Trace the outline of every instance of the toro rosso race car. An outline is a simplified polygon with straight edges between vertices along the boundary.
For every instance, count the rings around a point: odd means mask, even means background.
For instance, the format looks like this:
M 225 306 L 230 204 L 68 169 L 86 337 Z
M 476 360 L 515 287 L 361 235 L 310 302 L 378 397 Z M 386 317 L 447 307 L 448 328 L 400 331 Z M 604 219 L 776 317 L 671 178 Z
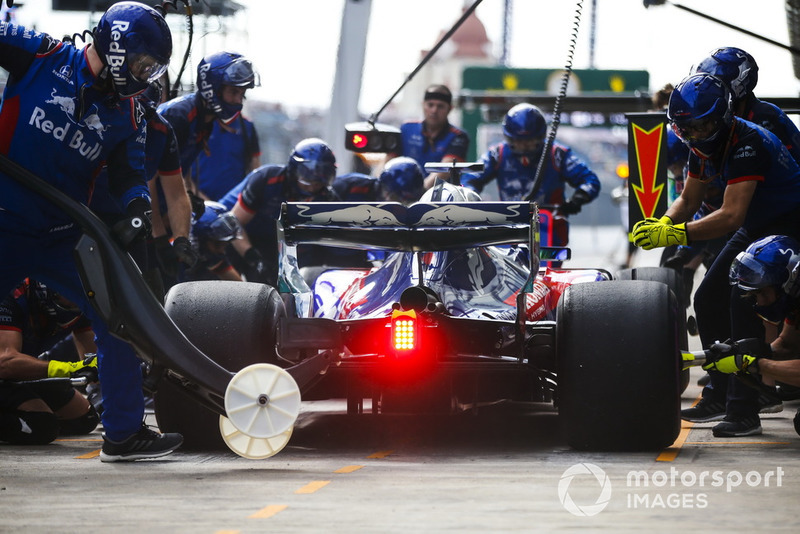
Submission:
M 167 296 L 165 307 L 172 320 L 195 345 L 219 365 L 236 374 L 225 394 L 226 414 L 200 413 L 184 393 L 192 388 L 190 380 L 167 371 L 156 392 L 155 409 L 161 430 L 183 432 L 187 445 L 214 445 L 214 428 L 219 424 L 224 442 L 238 454 L 256 459 L 273 455 L 288 443 L 301 400 L 345 399 L 349 414 L 454 412 L 500 400 L 553 402 L 558 408 L 568 444 L 579 449 L 612 450 L 657 449 L 671 445 L 679 432 L 682 314 L 669 269 L 629 269 L 618 281 L 602 269 L 564 269 L 541 265 L 540 258 L 559 263 L 570 255 L 568 249 L 540 247 L 537 206 L 528 202 L 485 202 L 466 200 L 475 194 L 441 181 L 410 207 L 394 202 L 350 203 L 285 203 L 278 227 L 282 251 L 280 288 L 241 282 L 193 282 L 176 285 Z M 375 268 L 324 269 L 309 287 L 297 269 L 291 246 L 311 243 L 384 252 L 386 259 Z M 302 375 L 296 369 L 314 358 L 327 362 L 314 373 Z
M 499 400 L 551 401 L 557 406 L 566 440 L 574 448 L 589 450 L 647 450 L 669 446 L 678 435 L 683 349 L 686 342 L 685 315 L 674 270 L 655 268 L 625 270 L 617 279 L 600 269 L 563 269 L 540 265 L 540 257 L 558 261 L 568 259 L 568 250 L 539 247 L 538 207 L 530 202 L 477 202 L 460 188 L 440 182 L 419 202 L 409 206 L 393 203 L 287 203 L 277 226 L 282 269 L 278 288 L 247 282 L 206 281 L 178 284 L 170 290 L 163 305 L 149 290 L 136 265 L 120 244 L 137 234 L 143 222 L 135 217 L 111 231 L 85 207 L 7 158 L 0 156 L 0 169 L 65 210 L 85 231 L 75 250 L 85 294 L 114 334 L 130 342 L 149 370 L 145 386 L 154 391 L 155 413 L 161 431 L 182 431 L 186 446 L 208 447 L 221 441 L 240 456 L 263 459 L 278 453 L 289 441 L 303 399 L 346 398 L 348 413 L 366 412 L 366 398 L 373 413 L 457 410 Z M 387 252 L 386 260 L 373 269 L 336 269 L 320 274 L 310 289 L 297 269 L 291 246 L 310 243 Z

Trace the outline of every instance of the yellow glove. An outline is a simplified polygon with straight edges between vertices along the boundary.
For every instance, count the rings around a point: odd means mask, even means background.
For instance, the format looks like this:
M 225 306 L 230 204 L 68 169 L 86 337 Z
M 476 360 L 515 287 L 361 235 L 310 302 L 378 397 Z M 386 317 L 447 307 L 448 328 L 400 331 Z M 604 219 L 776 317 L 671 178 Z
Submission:
M 728 374 L 740 372 L 740 371 L 754 374 L 758 374 L 758 365 L 756 356 L 745 354 L 733 354 L 708 363 L 702 366 L 704 370 L 714 370 Z
M 686 223 L 681 223 L 675 226 L 669 217 L 665 216 L 656 222 L 653 218 L 646 219 L 636 224 L 633 229 L 632 236 L 632 240 L 635 245 L 647 250 L 659 247 L 664 247 L 672 245 L 688 245 L 688 240 L 686 229 Z
M 67 362 L 52 360 L 48 363 L 47 375 L 49 378 L 60 377 L 86 376 L 92 378 L 96 381 L 97 371 L 97 357 L 93 357 L 75 362 Z

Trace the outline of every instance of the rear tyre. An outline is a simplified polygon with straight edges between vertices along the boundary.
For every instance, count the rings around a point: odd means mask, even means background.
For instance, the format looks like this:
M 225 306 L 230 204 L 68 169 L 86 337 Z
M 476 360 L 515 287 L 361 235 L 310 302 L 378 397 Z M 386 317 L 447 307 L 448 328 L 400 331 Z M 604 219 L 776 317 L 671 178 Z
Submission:
M 284 305 L 279 293 L 272 287 L 262 284 L 243 282 L 207 281 L 178 284 L 171 289 L 165 299 L 165 310 L 178 327 L 194 345 L 221 366 L 233 373 L 249 365 L 263 362 L 277 364 L 279 360 L 275 347 L 278 319 L 286 314 Z M 154 397 L 154 408 L 159 429 L 165 432 L 178 432 L 184 435 L 183 449 L 191 450 L 229 450 L 219 432 L 219 415 L 200 405 L 183 391 L 182 387 L 163 378 L 158 385 Z
M 685 302 L 684 280 L 682 274 L 674 269 L 663 267 L 641 267 L 637 268 L 627 269 L 618 272 L 618 279 L 623 280 L 646 280 L 660 282 L 666 284 L 673 292 L 678 302 L 679 308 L 678 318 L 679 322 L 679 348 L 684 351 L 688 351 L 688 336 L 690 328 L 687 323 L 686 310 L 689 303 Z M 681 394 L 685 391 L 688 386 L 690 379 L 690 371 L 688 369 L 681 371 Z
M 673 292 L 662 283 L 634 280 L 570 285 L 560 300 L 557 313 L 558 403 L 562 425 L 569 445 L 580 450 L 606 450 L 617 451 L 661 449 L 672 444 L 680 431 L 680 383 L 681 357 L 678 345 L 678 323 L 679 307 Z

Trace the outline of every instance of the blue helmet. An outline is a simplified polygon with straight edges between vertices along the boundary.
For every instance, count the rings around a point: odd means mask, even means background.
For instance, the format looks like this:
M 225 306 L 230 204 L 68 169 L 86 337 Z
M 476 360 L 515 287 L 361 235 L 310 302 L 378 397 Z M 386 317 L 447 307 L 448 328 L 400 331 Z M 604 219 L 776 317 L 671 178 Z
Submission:
M 197 83 L 200 95 L 206 106 L 210 110 L 223 122 L 227 124 L 237 117 L 243 108 L 242 104 L 230 104 L 223 101 L 222 93 L 224 85 L 247 88 L 252 88 L 259 84 L 258 75 L 253 68 L 251 62 L 239 54 L 227 52 L 219 52 L 203 58 L 197 68 Z
M 729 281 L 731 285 L 738 285 L 741 290 L 750 291 L 774 285 L 781 286 L 786 282 L 792 269 L 797 263 L 800 258 L 800 243 L 793 238 L 782 235 L 772 235 L 754 242 L 744 251 L 739 253 L 731 264 L 729 275 Z
M 503 132 L 505 136 L 511 139 L 521 139 L 544 138 L 546 131 L 547 125 L 543 114 L 539 108 L 530 104 L 524 103 L 513 106 L 506 114 L 502 122 Z
M 122 98 L 129 98 L 145 90 L 149 83 L 161 77 L 167 69 L 172 51 L 172 40 L 170 31 L 164 18 L 158 11 L 142 3 L 126 1 L 114 4 L 104 13 L 93 33 L 95 47 L 111 78 L 115 92 Z
M 295 147 L 287 163 L 287 174 L 296 181 L 306 193 L 315 193 L 330 186 L 336 175 L 336 160 L 333 152 L 327 144 L 318 138 L 310 138 L 299 142 Z
M 727 134 L 733 121 L 732 102 L 730 91 L 722 80 L 709 74 L 695 74 L 687 77 L 678 84 L 671 94 L 666 117 L 671 121 L 673 129 L 679 138 L 685 143 L 699 156 L 707 158 L 716 152 L 727 140 Z
M 193 236 L 199 240 L 220 241 L 230 241 L 241 236 L 241 226 L 236 218 L 223 204 L 212 201 L 205 201 L 205 212 L 193 224 Z
M 731 91 L 734 101 L 740 100 L 752 93 L 757 84 L 758 78 L 758 67 L 753 57 L 743 50 L 733 47 L 723 47 L 715 50 L 692 69 L 692 74 L 699 73 L 707 73 L 718 77 L 726 83 Z
M 396 157 L 387 162 L 379 177 L 382 197 L 386 200 L 408 203 L 418 200 L 424 192 L 424 171 L 417 161 L 409 157 Z

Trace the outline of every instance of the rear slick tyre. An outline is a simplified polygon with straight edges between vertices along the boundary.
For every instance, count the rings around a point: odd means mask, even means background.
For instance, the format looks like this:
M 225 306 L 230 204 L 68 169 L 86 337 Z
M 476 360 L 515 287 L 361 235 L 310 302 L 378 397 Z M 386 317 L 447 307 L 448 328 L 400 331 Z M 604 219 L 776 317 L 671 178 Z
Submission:
M 579 450 L 636 451 L 661 449 L 672 444 L 680 432 L 680 382 L 681 358 L 678 342 L 678 313 L 682 312 L 672 291 L 663 283 L 637 280 L 613 281 L 572 285 L 564 292 L 557 310 L 558 404 L 562 427 L 569 446 Z

